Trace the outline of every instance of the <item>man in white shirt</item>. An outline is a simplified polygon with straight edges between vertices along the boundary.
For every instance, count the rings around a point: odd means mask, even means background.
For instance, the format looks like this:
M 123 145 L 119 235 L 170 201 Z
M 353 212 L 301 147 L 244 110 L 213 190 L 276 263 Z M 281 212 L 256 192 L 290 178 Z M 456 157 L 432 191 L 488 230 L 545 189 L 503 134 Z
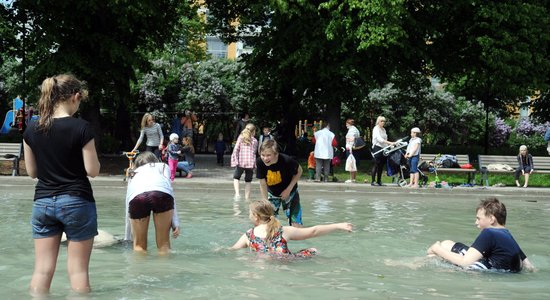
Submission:
M 330 170 L 330 166 L 334 153 L 333 147 L 336 143 L 335 134 L 331 132 L 328 123 L 324 122 L 323 124 L 324 128 L 315 132 L 314 135 L 314 140 L 315 146 L 314 151 L 314 155 L 316 163 L 316 177 L 315 181 L 321 181 L 321 169 L 323 172 L 323 180 L 327 183 Z

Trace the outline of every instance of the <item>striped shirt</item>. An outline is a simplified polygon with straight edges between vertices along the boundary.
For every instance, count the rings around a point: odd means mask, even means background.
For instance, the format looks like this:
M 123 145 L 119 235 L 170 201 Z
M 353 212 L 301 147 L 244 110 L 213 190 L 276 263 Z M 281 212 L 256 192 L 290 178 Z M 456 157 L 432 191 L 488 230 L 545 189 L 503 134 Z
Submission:
M 138 146 L 143 140 L 144 134 L 147 138 L 146 145 L 149 146 L 154 147 L 158 147 L 161 143 L 161 142 L 164 138 L 161 128 L 160 124 L 156 123 L 155 122 L 152 126 L 148 127 L 147 126 L 142 129 L 138 140 L 137 142 Z

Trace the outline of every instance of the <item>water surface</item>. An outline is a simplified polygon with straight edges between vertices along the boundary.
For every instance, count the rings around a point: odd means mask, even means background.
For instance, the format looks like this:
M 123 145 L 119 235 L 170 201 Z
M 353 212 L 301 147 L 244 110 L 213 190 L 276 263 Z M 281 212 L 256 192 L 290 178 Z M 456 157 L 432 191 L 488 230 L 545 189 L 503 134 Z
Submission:
M 266 260 L 246 251 L 226 251 L 251 225 L 245 201 L 232 200 L 232 187 L 230 181 L 216 184 L 201 184 L 191 188 L 190 183 L 176 186 L 178 212 L 182 223 L 181 236 L 173 241 L 173 253 L 167 257 L 157 257 L 152 233 L 149 237 L 150 252 L 146 256 L 134 254 L 128 244 L 121 243 L 107 248 L 94 249 L 90 269 L 92 289 L 89 299 L 280 299 L 443 299 L 549 299 L 550 232 L 547 223 L 550 218 L 550 201 L 545 193 L 505 194 L 498 196 L 508 207 L 508 227 L 524 251 L 540 271 L 534 273 L 510 274 L 464 271 L 435 259 L 425 257 L 426 249 L 436 240 L 451 239 L 471 244 L 479 232 L 475 225 L 475 208 L 479 200 L 489 194 L 457 191 L 418 192 L 396 189 L 371 189 L 324 185 L 301 186 L 301 195 L 305 226 L 344 221 L 355 224 L 355 230 L 352 234 L 341 232 L 304 241 L 291 241 L 289 245 L 292 251 L 315 246 L 319 251 L 316 257 L 306 260 Z M 0 288 L 3 299 L 28 299 L 27 289 L 33 269 L 34 251 L 29 222 L 33 190 L 32 182 L 12 185 L 0 183 Z M 122 238 L 124 231 L 124 204 L 125 188 L 122 183 L 94 183 L 100 228 Z M 57 271 L 53 280 L 51 299 L 64 299 L 70 295 L 66 270 L 66 248 L 62 247 Z M 258 186 L 254 185 L 254 195 L 259 195 Z

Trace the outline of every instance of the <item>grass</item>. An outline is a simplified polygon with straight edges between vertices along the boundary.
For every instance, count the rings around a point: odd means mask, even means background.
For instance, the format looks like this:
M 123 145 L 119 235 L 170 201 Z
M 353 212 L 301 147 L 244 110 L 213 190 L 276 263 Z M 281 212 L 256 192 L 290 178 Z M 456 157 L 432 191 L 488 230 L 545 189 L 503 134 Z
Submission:
M 356 178 L 356 182 L 363 183 L 366 178 L 370 184 L 371 178 L 372 160 L 362 160 L 359 164 Z M 467 174 L 439 174 L 438 176 L 441 181 L 445 181 L 452 186 L 458 186 L 467 182 Z M 515 179 L 513 175 L 493 175 L 489 174 L 488 179 L 489 185 L 502 184 L 506 186 L 515 186 Z M 529 187 L 550 187 L 550 174 L 532 174 L 529 180 Z M 344 160 L 340 166 L 333 168 L 334 176 L 340 183 L 350 178 L 349 172 L 344 170 Z M 308 178 L 308 174 L 307 161 L 299 161 L 304 171 L 302 177 L 304 178 Z M 392 183 L 392 177 L 387 176 L 385 170 L 382 175 L 382 182 L 388 184 Z M 425 172 L 424 173 L 428 178 L 428 183 L 435 180 L 435 176 L 433 173 Z M 479 173 L 475 173 L 475 184 L 480 185 L 481 178 Z M 520 183 L 523 184 L 523 177 L 520 177 Z

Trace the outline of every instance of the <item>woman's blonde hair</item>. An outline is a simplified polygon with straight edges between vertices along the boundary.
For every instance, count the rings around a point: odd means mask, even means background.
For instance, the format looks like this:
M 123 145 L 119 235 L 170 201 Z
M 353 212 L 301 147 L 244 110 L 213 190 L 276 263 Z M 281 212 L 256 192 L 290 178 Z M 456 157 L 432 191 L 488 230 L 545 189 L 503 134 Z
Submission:
M 40 117 L 38 123 L 38 128 L 47 131 L 50 129 L 53 123 L 53 116 L 55 109 L 59 104 L 68 100 L 74 95 L 78 93 L 81 95 L 81 101 L 87 100 L 88 95 L 88 91 L 85 86 L 85 82 L 81 81 L 71 74 L 63 74 L 47 78 L 42 82 L 41 89 L 41 95 L 39 100 L 38 107 Z
M 242 131 L 240 135 L 243 143 L 248 144 L 252 144 L 252 139 L 255 133 L 256 128 L 254 124 L 248 123 Z
M 273 206 L 269 201 L 265 200 L 253 201 L 249 206 L 250 211 L 252 215 L 258 218 L 261 223 L 265 223 L 267 227 L 266 232 L 266 241 L 270 241 L 274 236 L 277 231 L 281 225 L 279 221 L 275 216 Z
M 383 116 L 378 116 L 376 121 L 376 125 L 379 125 L 380 121 L 386 121 L 386 118 Z
M 191 151 L 191 153 L 195 153 L 195 150 L 193 145 L 193 141 L 191 137 L 187 136 L 185 136 L 182 140 L 183 143 L 190 147 Z
M 142 118 L 141 123 L 141 129 L 145 129 L 143 128 L 147 127 L 147 120 L 150 116 L 154 121 L 154 117 L 149 113 L 145 113 Z
M 521 145 L 519 148 L 519 153 L 520 155 L 522 150 L 528 151 L 528 149 L 526 145 Z

